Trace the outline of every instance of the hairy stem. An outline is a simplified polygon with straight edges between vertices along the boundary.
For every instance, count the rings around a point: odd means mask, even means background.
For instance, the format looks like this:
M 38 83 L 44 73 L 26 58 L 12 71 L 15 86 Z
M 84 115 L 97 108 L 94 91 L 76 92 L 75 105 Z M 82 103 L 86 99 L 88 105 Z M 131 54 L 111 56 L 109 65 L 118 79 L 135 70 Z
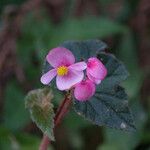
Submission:
M 69 110 L 69 108 L 71 104 L 71 97 L 70 93 L 68 94 L 67 94 L 57 110 L 57 112 L 54 119 L 55 129 L 57 125 L 59 125 L 63 118 Z M 50 145 L 50 140 L 48 136 L 46 135 L 44 135 L 42 141 L 40 145 L 39 150 L 47 150 L 48 148 L 49 143 Z

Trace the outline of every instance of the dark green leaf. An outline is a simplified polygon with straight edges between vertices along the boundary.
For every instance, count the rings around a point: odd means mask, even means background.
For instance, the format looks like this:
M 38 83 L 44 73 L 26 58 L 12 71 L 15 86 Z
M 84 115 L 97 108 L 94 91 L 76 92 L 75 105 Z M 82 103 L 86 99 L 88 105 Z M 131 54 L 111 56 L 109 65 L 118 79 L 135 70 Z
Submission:
M 85 117 L 85 119 L 87 119 L 91 121 L 95 124 L 100 126 L 105 125 L 109 127 L 115 128 L 123 130 L 133 130 L 135 129 L 128 105 L 127 96 L 124 90 L 124 89 L 119 86 L 116 86 L 116 87 L 112 89 L 110 88 L 109 90 L 101 92 L 102 91 L 97 90 L 95 95 L 93 96 L 91 100 L 84 102 L 80 102 L 76 100 L 74 101 L 74 105 L 75 111 Z
M 104 125 L 114 128 L 125 130 L 130 130 L 134 129 L 134 127 L 132 117 L 130 111 L 128 107 L 127 95 L 124 90 L 121 86 L 119 86 L 120 82 L 126 79 L 128 75 L 128 73 L 125 67 L 122 62 L 121 62 L 117 59 L 112 54 L 108 54 L 104 52 L 100 52 L 97 57 L 101 60 L 106 67 L 108 72 L 107 76 L 106 77 L 102 82 L 101 84 L 97 86 L 96 93 L 89 101 L 84 102 L 80 102 L 76 100 L 75 101 L 74 106 L 76 111 L 87 119 L 93 122 L 93 123 L 101 126 Z
M 104 51 L 107 47 L 107 45 L 103 42 L 99 40 L 87 40 L 85 41 L 67 41 L 61 44 L 60 46 L 62 46 L 72 51 L 75 56 L 76 60 L 79 61 L 82 59 L 83 59 L 87 60 L 88 58 L 96 56 L 97 53 L 101 51 Z
M 27 107 L 30 111 L 31 117 L 32 119 L 43 132 L 44 134 L 48 135 L 51 140 L 54 140 L 53 130 L 54 124 L 54 119 L 53 121 L 54 115 L 53 106 L 51 102 L 52 98 L 53 98 L 52 91 L 50 89 L 46 88 L 42 89 L 39 89 L 31 91 L 30 91 L 26 97 L 26 109 Z

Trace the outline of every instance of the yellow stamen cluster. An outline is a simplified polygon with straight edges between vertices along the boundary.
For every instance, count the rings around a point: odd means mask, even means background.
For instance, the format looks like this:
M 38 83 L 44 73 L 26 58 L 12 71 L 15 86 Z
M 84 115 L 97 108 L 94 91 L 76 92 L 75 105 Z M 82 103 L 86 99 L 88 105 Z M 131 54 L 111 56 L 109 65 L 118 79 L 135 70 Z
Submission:
M 68 68 L 65 66 L 61 66 L 57 68 L 57 73 L 60 77 L 61 76 L 67 75 L 68 71 Z

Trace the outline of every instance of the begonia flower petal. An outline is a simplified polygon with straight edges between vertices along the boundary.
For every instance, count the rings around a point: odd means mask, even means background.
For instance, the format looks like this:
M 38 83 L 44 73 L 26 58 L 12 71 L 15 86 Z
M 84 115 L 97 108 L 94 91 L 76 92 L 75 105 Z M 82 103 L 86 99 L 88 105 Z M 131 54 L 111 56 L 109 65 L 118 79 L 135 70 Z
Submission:
M 56 69 L 53 69 L 51 70 L 46 73 L 42 75 L 41 79 L 40 79 L 42 83 L 46 85 L 50 83 L 53 78 L 57 75 L 57 73 Z
M 69 66 L 69 68 L 79 71 L 85 70 L 87 67 L 86 63 L 84 62 L 79 62 L 74 64 L 73 64 Z
M 75 61 L 75 58 L 71 51 L 70 51 L 67 49 L 63 47 L 56 47 L 58 48 L 54 48 L 51 50 L 50 51 L 46 57 L 46 59 L 49 63 L 51 66 L 55 68 L 59 66 L 64 66 L 62 65 L 67 66 L 68 66 L 72 65 Z
M 87 75 L 90 80 L 96 84 L 100 84 L 102 80 L 98 79 L 97 79 L 92 76 L 87 72 Z
M 82 81 L 82 80 L 84 76 L 84 75 L 83 71 L 78 71 L 71 69 L 69 69 L 68 74 L 64 76 L 57 76 L 56 79 L 57 88 L 60 90 L 67 90 L 71 88 L 73 86 L 81 81 Z

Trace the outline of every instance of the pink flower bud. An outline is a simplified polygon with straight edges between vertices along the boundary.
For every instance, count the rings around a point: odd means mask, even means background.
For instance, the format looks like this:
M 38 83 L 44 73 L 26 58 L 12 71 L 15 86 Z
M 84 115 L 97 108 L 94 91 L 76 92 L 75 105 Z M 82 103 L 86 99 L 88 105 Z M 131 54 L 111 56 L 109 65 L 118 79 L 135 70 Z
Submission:
M 100 60 L 95 57 L 92 57 L 88 59 L 87 66 L 87 75 L 90 80 L 97 84 L 101 84 L 99 83 L 105 78 L 107 74 L 107 70 L 105 66 L 104 66 Z
M 75 86 L 74 93 L 75 98 L 80 101 L 87 101 L 88 100 L 94 95 L 95 91 L 95 85 L 91 80 L 87 79 L 88 80 L 84 80 L 79 83 Z

